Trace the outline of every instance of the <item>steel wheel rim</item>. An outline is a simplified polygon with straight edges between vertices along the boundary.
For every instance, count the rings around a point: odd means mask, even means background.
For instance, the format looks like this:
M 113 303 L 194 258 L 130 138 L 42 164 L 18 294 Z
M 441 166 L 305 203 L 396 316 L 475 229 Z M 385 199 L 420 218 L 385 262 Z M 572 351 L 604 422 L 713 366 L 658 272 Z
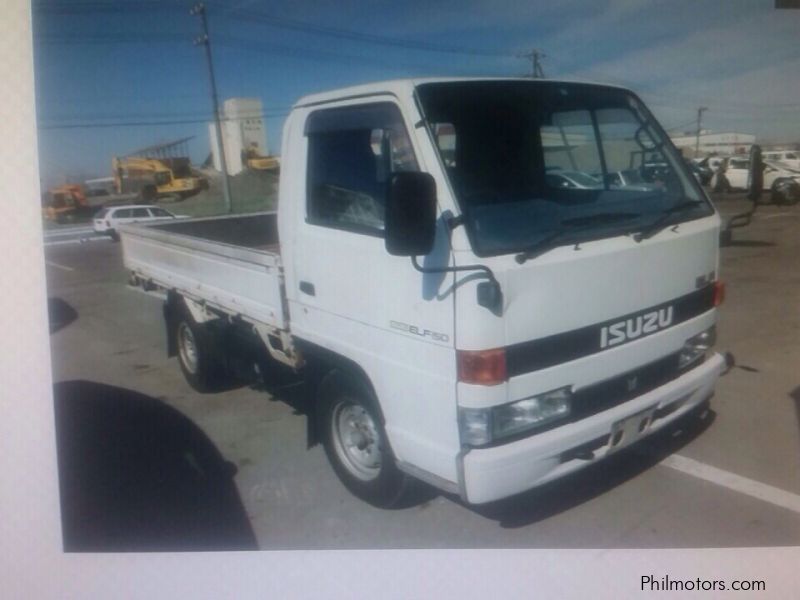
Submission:
M 188 325 L 185 322 L 180 324 L 178 332 L 178 340 L 179 352 L 182 362 L 188 371 L 193 374 L 197 374 L 199 360 L 195 338 L 193 333 Z
M 350 474 L 362 481 L 369 481 L 377 478 L 380 473 L 382 460 L 381 451 L 381 441 L 377 426 L 370 414 L 363 406 L 347 401 L 337 403 L 334 409 L 331 424 L 334 449 L 341 462 Z

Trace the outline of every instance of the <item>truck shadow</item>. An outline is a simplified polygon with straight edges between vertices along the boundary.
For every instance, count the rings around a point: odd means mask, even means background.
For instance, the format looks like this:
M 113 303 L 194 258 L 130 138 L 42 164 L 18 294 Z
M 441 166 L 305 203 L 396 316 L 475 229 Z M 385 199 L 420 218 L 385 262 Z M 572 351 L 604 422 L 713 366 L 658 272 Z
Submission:
M 225 460 L 207 436 L 184 415 L 160 401 L 130 390 L 88 381 L 67 381 L 54 384 L 54 395 L 63 542 L 65 552 L 257 550 L 256 540 L 233 479 L 237 468 Z
M 724 244 L 725 247 L 773 247 L 777 245 L 776 243 L 772 242 L 757 240 L 740 240 L 734 239 Z
M 716 414 L 710 409 L 702 419 L 690 415 L 634 446 L 566 477 L 510 498 L 479 506 L 467 506 L 470 510 L 489 519 L 496 520 L 501 527 L 512 528 L 524 527 L 566 511 L 603 494 L 648 470 L 668 456 L 678 451 L 704 432 L 714 421 Z
M 793 390 L 788 394 L 792 399 L 794 403 L 795 409 L 795 414 L 798 425 L 798 429 L 800 430 L 800 385 Z
M 64 328 L 73 322 L 78 319 L 78 313 L 72 306 L 62 299 L 58 297 L 48 297 L 47 302 L 49 328 L 49 332 L 52 334 Z

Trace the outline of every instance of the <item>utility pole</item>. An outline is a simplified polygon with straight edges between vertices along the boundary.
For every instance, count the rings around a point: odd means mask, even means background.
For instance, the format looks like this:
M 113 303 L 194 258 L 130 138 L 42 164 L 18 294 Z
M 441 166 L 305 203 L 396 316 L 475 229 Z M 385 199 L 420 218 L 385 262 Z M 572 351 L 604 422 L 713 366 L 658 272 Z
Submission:
M 204 45 L 210 80 L 212 101 L 215 123 L 218 150 L 220 158 L 220 163 L 222 174 L 223 190 L 226 212 L 231 213 L 232 207 L 228 173 L 225 149 L 219 108 L 217 91 L 212 59 L 206 8 L 204 2 L 199 2 L 190 9 L 190 16 L 200 16 L 203 29 L 203 33 L 195 39 L 194 45 Z
M 703 112 L 707 111 L 709 109 L 706 107 L 702 107 L 702 106 L 698 108 L 697 115 L 696 141 L 695 154 L 695 158 L 697 158 L 699 154 L 699 141 L 701 130 L 701 121 Z
M 546 58 L 546 55 L 537 49 L 534 49 L 529 52 L 517 54 L 517 57 L 531 61 L 531 73 L 530 77 L 536 79 L 541 79 L 545 78 L 541 63 L 541 59 Z

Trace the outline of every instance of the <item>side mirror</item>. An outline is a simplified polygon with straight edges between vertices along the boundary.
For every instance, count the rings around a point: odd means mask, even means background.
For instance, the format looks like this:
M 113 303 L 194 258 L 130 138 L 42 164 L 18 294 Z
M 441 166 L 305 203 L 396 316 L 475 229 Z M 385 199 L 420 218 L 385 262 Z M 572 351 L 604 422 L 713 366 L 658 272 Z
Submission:
M 750 154 L 747 189 L 748 191 L 747 198 L 756 203 L 763 192 L 764 170 L 764 165 L 762 157 L 762 152 L 760 146 L 755 144 L 751 147 Z
M 436 187 L 434 179 L 430 174 L 421 172 L 401 172 L 392 174 L 389 181 L 385 217 L 385 247 L 389 254 L 397 256 L 419 256 L 429 254 L 433 248 L 436 229 Z

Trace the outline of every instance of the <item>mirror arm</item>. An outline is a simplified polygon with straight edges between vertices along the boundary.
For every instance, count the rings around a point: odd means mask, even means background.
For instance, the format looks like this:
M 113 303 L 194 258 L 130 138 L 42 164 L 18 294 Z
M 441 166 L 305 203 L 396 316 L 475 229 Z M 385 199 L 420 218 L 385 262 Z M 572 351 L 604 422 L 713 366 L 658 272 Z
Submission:
M 447 226 L 451 231 L 464 224 L 465 220 L 463 213 L 462 215 L 454 216 L 449 217 L 446 221 Z
M 489 281 L 483 281 L 477 284 L 477 303 L 482 306 L 488 309 L 497 316 L 501 316 L 503 304 L 503 296 L 501 287 L 494 274 L 490 268 L 484 265 L 469 265 L 449 267 L 424 267 L 420 265 L 416 256 L 411 256 L 411 260 L 415 269 L 424 274 L 429 273 L 461 272 L 468 271 L 481 271 L 485 274 Z
M 425 267 L 419 264 L 417 256 L 412 256 L 411 259 L 415 269 L 422 273 L 443 273 L 448 272 L 479 271 L 483 271 L 489 280 L 499 287 L 499 283 L 496 278 L 492 270 L 488 267 L 484 265 L 471 265 L 439 267 Z

